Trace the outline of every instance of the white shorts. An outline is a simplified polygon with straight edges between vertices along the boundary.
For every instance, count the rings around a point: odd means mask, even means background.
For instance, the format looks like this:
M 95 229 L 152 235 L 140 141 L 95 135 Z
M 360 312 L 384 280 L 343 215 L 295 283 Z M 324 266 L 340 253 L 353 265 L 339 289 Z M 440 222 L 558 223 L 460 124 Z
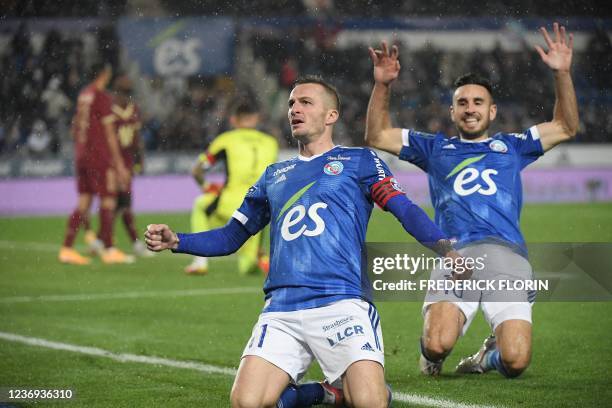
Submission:
M 430 305 L 439 302 L 449 302 L 455 304 L 464 314 L 466 320 L 461 335 L 465 334 L 480 307 L 484 314 L 486 321 L 494 331 L 498 325 L 507 320 L 524 320 L 532 323 L 532 306 L 535 299 L 535 293 L 530 291 L 511 291 L 505 292 L 481 290 L 483 291 L 428 291 L 422 310 L 424 316 Z M 485 243 L 473 245 L 463 248 L 458 251 L 462 256 L 471 258 L 484 257 L 485 268 L 479 271 L 475 270 L 471 279 L 516 280 L 526 280 L 533 279 L 533 274 L 531 266 L 527 260 L 507 247 L 502 245 Z M 451 279 L 451 271 L 443 269 L 433 269 L 430 279 L 435 280 Z
M 322 307 L 289 312 L 274 312 L 262 313 L 253 329 L 251 337 L 243 351 L 242 358 L 249 355 L 258 356 L 277 366 L 288 374 L 293 382 L 297 383 L 307 371 L 313 359 L 317 360 L 328 382 L 333 383 L 340 378 L 352 363 L 362 360 L 370 360 L 378 362 L 384 367 L 384 348 L 379 314 L 374 306 L 362 300 L 356 299 L 346 299 Z

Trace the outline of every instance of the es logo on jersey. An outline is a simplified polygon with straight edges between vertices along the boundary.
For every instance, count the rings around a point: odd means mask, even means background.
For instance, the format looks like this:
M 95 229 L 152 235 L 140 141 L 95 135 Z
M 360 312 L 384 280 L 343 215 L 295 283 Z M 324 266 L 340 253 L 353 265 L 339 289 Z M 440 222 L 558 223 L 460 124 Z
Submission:
M 477 192 L 483 195 L 494 195 L 497 191 L 497 186 L 491 177 L 498 174 L 498 171 L 494 169 L 485 169 L 481 171 L 475 168 L 469 166 L 483 159 L 487 155 L 484 154 L 479 156 L 468 158 L 464 160 L 460 163 L 447 175 L 445 179 L 449 179 L 456 174 L 456 177 L 453 183 L 453 188 L 456 193 L 461 196 L 467 196 Z M 508 148 L 502 141 L 503 148 Z
M 342 173 L 344 166 L 341 161 L 334 161 L 325 164 L 324 169 L 323 169 L 325 174 L 334 176 L 339 174 Z
M 284 215 L 281 225 L 281 235 L 284 240 L 288 241 L 292 241 L 303 235 L 309 237 L 313 237 L 322 234 L 325 229 L 325 222 L 317 212 L 327 208 L 327 204 L 322 202 L 317 202 L 311 205 L 308 209 L 303 205 L 297 205 L 291 208 L 317 181 L 313 181 L 300 189 L 288 200 L 278 214 L 277 221 Z M 301 222 L 307 214 L 311 222 L 309 224 L 314 223 L 314 229 L 309 229 L 305 222 Z
M 364 331 L 363 326 L 359 325 L 352 325 L 354 326 L 349 326 L 342 329 L 336 332 L 331 338 L 327 336 L 327 339 L 331 347 L 334 347 L 345 340 L 352 337 L 359 336 L 364 336 Z
M 318 213 L 318 211 L 327 208 L 327 204 L 322 202 L 317 202 L 309 207 L 307 211 L 303 205 L 298 205 L 289 210 L 284 217 L 281 227 L 281 234 L 284 240 L 288 241 L 292 241 L 303 235 L 309 237 L 319 236 L 325 229 L 325 222 Z M 307 214 L 309 218 L 314 224 L 314 229 L 309 229 L 302 221 Z
M 477 192 L 478 193 L 484 195 L 494 195 L 497 191 L 497 187 L 491 176 L 493 175 L 497 175 L 499 171 L 492 169 L 486 169 L 481 172 L 473 168 L 466 168 L 457 175 L 453 184 L 454 191 L 461 196 L 467 196 Z M 474 184 L 469 185 L 480 178 L 484 184 L 480 184 L 480 180 Z

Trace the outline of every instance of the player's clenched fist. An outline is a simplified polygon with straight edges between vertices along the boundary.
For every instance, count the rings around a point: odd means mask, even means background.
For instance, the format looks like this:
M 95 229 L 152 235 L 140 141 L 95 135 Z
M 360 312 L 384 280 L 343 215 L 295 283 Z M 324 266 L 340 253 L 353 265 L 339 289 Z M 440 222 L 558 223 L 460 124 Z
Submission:
M 144 235 L 147 248 L 152 251 L 159 252 L 166 249 L 177 249 L 179 241 L 177 235 L 170 228 L 170 227 L 164 224 L 151 224 L 148 225 Z

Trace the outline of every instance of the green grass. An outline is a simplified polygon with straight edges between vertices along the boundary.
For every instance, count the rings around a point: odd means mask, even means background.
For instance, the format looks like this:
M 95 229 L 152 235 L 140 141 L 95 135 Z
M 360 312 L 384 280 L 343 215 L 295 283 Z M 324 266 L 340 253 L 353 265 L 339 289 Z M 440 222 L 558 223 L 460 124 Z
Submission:
M 422 322 L 419 303 L 382 302 L 378 305 L 382 316 L 387 363 L 387 378 L 394 390 L 457 402 L 514 407 L 607 406 L 612 398 L 612 357 L 610 353 L 610 335 L 612 327 L 612 303 L 538 303 L 534 309 L 533 363 L 524 375 L 514 380 L 506 380 L 496 373 L 480 376 L 456 376 L 451 370 L 461 357 L 475 351 L 489 331 L 483 319 L 478 316 L 465 337 L 460 340 L 445 366 L 444 376 L 434 379 L 420 376 L 417 369 L 418 345 Z M 225 367 L 235 367 L 262 305 L 262 296 L 256 292 L 237 295 L 163 296 L 111 300 L 0 302 L 0 331 L 82 346 L 97 347 L 117 353 L 127 353 L 193 361 Z M 185 277 L 181 269 L 190 259 L 186 256 L 167 253 L 132 264 L 109 267 L 96 262 L 88 268 L 59 265 L 56 258 L 66 219 L 54 218 L 0 218 L 0 297 L 135 292 L 237 287 L 261 287 L 261 277 L 239 277 L 233 257 L 212 260 L 212 274 L 205 277 Z M 140 363 L 122 363 L 107 359 L 0 340 L 0 387 L 72 388 L 76 393 L 75 401 L 54 403 L 65 406 L 194 406 L 227 407 L 232 377 Z M 584 205 L 535 205 L 524 208 L 522 223 L 527 242 L 595 241 L 612 243 L 612 204 Z M 368 241 L 409 241 L 397 222 L 388 214 L 376 211 L 370 224 Z M 180 230 L 188 230 L 188 214 L 141 215 L 138 220 L 141 227 L 151 222 L 166 222 Z M 125 235 L 119 230 L 119 246 L 128 247 Z M 308 377 L 320 378 L 320 370 L 314 367 Z

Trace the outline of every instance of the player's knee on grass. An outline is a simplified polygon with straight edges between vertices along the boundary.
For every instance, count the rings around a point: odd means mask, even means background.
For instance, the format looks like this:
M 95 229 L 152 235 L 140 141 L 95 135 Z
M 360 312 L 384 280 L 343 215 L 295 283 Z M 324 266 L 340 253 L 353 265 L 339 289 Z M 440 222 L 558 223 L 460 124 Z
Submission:
M 531 323 L 520 319 L 512 319 L 503 322 L 496 328 L 495 332 L 497 340 L 497 348 L 500 354 L 500 358 L 506 372 L 506 377 L 513 378 L 519 376 L 529 366 L 531 358 Z
M 272 408 L 276 406 L 276 401 L 265 401 L 264 399 L 257 395 L 242 393 L 239 394 L 232 391 L 230 398 L 232 404 L 232 408 L 251 408 L 268 407 Z
M 246 393 L 238 391 L 233 390 L 230 396 L 231 406 L 234 408 L 252 408 L 267 407 L 271 408 L 276 407 L 276 400 L 267 399 L 262 395 L 258 395 L 251 393 Z
M 345 401 L 347 406 L 357 408 L 364 408 L 377 407 L 386 408 L 389 404 L 389 392 L 384 379 L 384 369 L 378 362 L 365 360 L 361 360 L 352 364 L 347 370 L 343 378 L 343 388 Z
M 530 363 L 530 353 L 527 351 L 522 351 L 517 347 L 504 347 L 504 349 L 500 351 L 501 359 L 507 374 L 507 377 L 512 378 L 518 377 L 526 370 Z
M 279 396 L 274 393 L 270 388 L 266 387 L 263 389 L 255 390 L 252 388 L 247 388 L 234 386 L 231 391 L 230 397 L 231 405 L 234 408 L 276 407 Z
M 446 302 L 441 302 L 430 305 L 425 316 L 424 332 L 422 338 L 422 346 L 427 358 L 433 361 L 437 361 L 446 357 L 452 350 L 461 332 L 465 319 L 462 313 L 456 305 Z
M 357 408 L 387 408 L 389 405 L 389 393 L 386 387 L 373 389 L 373 388 L 363 388 L 354 390 L 349 394 L 345 392 L 345 402 L 348 407 Z
M 446 357 L 452 350 L 455 344 L 457 337 L 454 335 L 443 330 L 439 330 L 432 333 L 426 333 L 423 337 L 423 347 L 426 354 L 426 357 L 432 361 L 437 361 Z

